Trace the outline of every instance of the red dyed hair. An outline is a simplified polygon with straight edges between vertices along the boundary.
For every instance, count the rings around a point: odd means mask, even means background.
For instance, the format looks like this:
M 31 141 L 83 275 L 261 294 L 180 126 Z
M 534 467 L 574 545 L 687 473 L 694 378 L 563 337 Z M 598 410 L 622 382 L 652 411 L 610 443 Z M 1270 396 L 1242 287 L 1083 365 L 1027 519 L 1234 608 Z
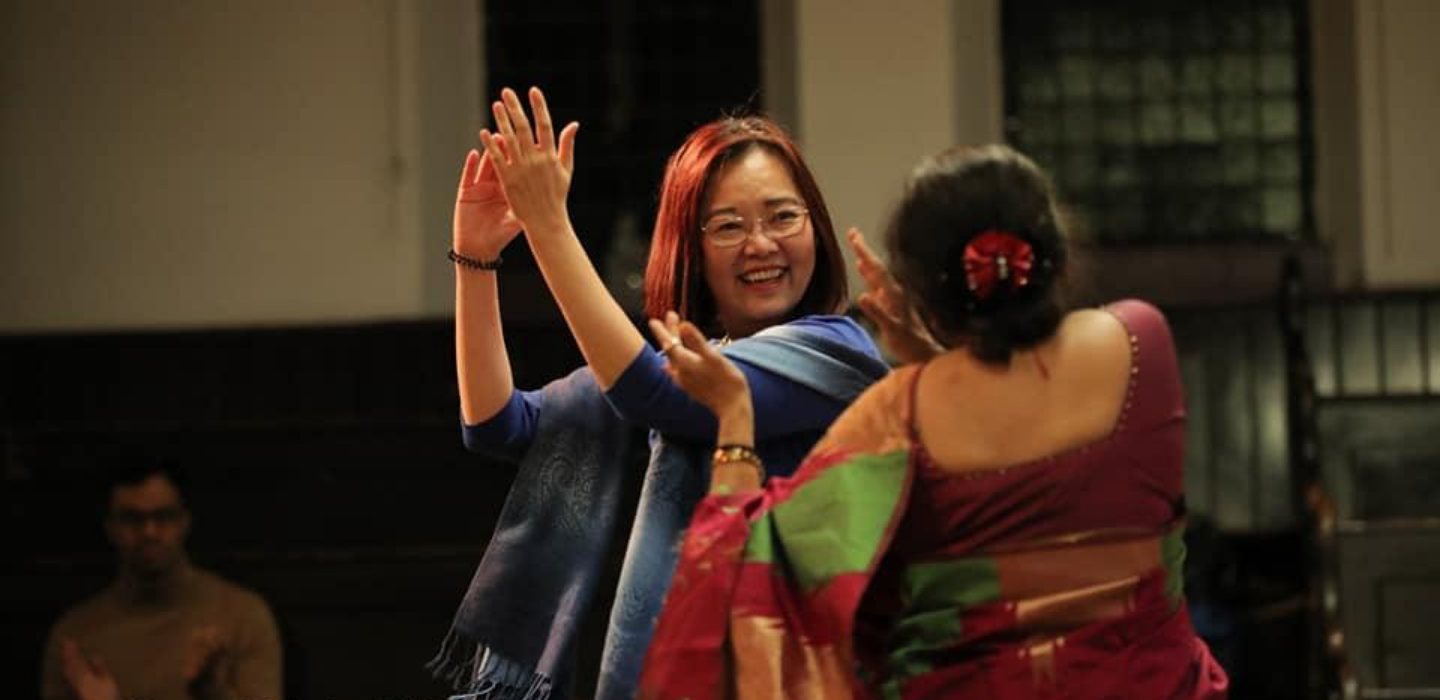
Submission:
M 815 241 L 816 268 L 805 293 L 790 314 L 792 318 L 805 315 L 837 313 L 848 300 L 847 276 L 830 215 L 815 180 L 793 140 L 776 123 L 764 117 L 725 117 L 695 129 L 669 160 L 662 183 L 644 285 L 645 312 L 649 317 L 658 318 L 671 309 L 713 335 L 720 330 L 713 296 L 704 282 L 701 211 L 715 175 L 732 159 L 742 156 L 754 148 L 765 148 L 787 165 L 789 172 L 808 210 Z

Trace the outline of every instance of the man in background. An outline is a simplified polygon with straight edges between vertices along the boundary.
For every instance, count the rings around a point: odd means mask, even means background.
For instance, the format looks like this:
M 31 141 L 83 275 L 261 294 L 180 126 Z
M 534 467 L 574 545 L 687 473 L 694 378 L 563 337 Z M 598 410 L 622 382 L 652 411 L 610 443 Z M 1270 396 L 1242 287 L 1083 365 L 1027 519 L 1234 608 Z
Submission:
M 42 689 L 45 700 L 117 700 L 123 697 L 149 700 L 277 700 L 281 693 L 281 648 L 276 622 L 261 596 L 191 564 L 184 548 L 191 521 L 183 493 L 185 482 L 175 467 L 161 461 L 130 459 L 115 464 L 110 472 L 109 507 L 104 529 L 118 556 L 117 580 L 95 596 L 66 611 L 50 631 L 43 663 Z

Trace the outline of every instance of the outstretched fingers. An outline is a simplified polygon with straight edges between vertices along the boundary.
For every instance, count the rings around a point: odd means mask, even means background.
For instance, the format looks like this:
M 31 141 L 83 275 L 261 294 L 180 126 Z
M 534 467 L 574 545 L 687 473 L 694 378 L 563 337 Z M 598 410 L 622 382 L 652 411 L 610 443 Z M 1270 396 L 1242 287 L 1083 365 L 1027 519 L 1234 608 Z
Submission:
M 511 88 L 504 88 L 502 92 L 502 99 L 504 106 L 508 112 L 509 121 L 513 129 L 513 135 L 518 139 L 517 144 L 521 149 L 532 147 L 536 142 L 529 120 L 517 94 Z
M 860 230 L 852 227 L 847 232 L 847 240 L 855 254 L 857 263 L 857 269 L 869 289 L 878 289 L 884 287 L 889 281 L 889 276 L 883 263 L 869 246 Z
M 513 163 L 513 157 L 509 150 L 507 140 L 501 135 L 492 133 L 483 129 L 480 132 L 480 140 L 485 149 L 485 154 L 490 157 L 490 165 L 500 172 Z
M 516 133 L 514 124 L 512 123 L 511 114 L 504 102 L 498 100 L 492 103 L 492 114 L 494 118 L 498 135 L 505 137 L 513 141 Z
M 682 321 L 678 327 L 679 337 L 683 346 L 708 361 L 716 361 L 721 360 L 719 353 L 713 346 L 708 343 L 703 334 L 694 324 L 688 321 Z
M 558 156 L 561 166 L 568 172 L 574 172 L 574 156 L 575 138 L 579 128 L 579 122 L 570 122 L 563 128 L 559 137 Z
M 463 192 L 467 187 L 472 186 L 478 182 L 481 161 L 482 157 L 476 149 L 470 149 L 467 155 L 463 166 L 458 188 Z
M 537 87 L 531 87 L 528 93 L 531 107 L 535 120 L 535 130 L 536 142 L 540 149 L 547 152 L 554 150 L 555 142 L 552 119 L 543 92 Z

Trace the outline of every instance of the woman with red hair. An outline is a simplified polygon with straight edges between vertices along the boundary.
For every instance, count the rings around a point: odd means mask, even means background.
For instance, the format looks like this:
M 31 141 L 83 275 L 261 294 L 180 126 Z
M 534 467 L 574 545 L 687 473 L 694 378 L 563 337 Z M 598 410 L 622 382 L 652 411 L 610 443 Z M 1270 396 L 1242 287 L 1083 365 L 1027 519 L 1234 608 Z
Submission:
M 610 531 L 626 424 L 651 430 L 651 459 L 626 554 L 602 662 L 596 698 L 632 698 L 645 649 L 673 570 L 680 533 L 704 492 L 718 419 L 678 388 L 664 370 L 667 347 L 652 349 L 603 283 L 570 224 L 567 205 L 578 124 L 567 124 L 556 137 L 543 93 L 533 87 L 528 95 L 534 124 L 514 92 L 507 89 L 493 106 L 496 130 L 479 132 L 485 151 L 468 153 L 457 198 L 451 259 L 457 263 L 457 363 L 465 440 L 469 448 L 521 462 L 500 524 L 435 666 L 481 697 L 544 695 L 567 684 L 574 626 L 583 615 Z M 699 127 L 674 153 L 666 167 L 645 278 L 645 304 L 651 316 L 673 308 L 707 332 L 745 375 L 754 396 L 755 446 L 772 475 L 787 476 L 847 403 L 888 370 L 866 332 L 839 312 L 847 302 L 846 276 L 832 221 L 814 178 L 792 140 L 767 118 L 724 118 Z M 588 366 L 533 393 L 514 389 L 502 331 L 495 274 L 502 248 L 522 230 Z

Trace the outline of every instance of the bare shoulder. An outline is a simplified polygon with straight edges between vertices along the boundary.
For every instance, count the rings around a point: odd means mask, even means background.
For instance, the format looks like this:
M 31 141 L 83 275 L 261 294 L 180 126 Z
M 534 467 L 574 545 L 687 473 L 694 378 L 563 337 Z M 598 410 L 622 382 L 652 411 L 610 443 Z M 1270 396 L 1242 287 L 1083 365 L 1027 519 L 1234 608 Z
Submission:
M 1069 374 L 1083 383 L 1104 383 L 1126 374 L 1132 359 L 1130 333 L 1122 319 L 1107 309 L 1092 308 L 1073 311 L 1063 319 L 1055 338 L 1056 349 L 1062 358 L 1060 364 L 1078 370 Z
M 1117 315 L 1105 309 L 1097 308 L 1087 308 L 1070 312 L 1063 319 L 1055 335 L 1064 347 L 1090 352 L 1112 352 L 1118 349 L 1125 350 L 1129 343 L 1127 326 Z

